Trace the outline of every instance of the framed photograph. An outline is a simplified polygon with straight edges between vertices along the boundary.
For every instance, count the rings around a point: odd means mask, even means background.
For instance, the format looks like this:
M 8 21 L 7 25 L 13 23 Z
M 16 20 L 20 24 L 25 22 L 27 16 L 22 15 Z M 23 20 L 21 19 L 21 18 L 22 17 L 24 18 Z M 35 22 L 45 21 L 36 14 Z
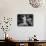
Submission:
M 33 14 L 18 14 L 17 17 L 17 26 L 33 26 Z

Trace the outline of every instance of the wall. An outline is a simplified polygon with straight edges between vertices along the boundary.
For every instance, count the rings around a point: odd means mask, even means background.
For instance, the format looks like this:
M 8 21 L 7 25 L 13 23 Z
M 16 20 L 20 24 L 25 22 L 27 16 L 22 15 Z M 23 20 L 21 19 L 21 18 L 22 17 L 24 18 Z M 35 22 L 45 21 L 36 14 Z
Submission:
M 13 19 L 12 25 L 10 31 L 8 31 L 10 34 L 12 34 L 13 37 L 15 37 L 17 40 L 26 40 L 29 39 L 29 37 L 31 37 L 35 34 L 37 35 L 37 39 L 39 39 L 39 40 L 44 40 L 45 39 L 45 35 L 46 33 L 45 33 L 45 28 L 44 27 L 45 27 L 45 15 L 46 15 L 45 11 L 46 12 L 46 5 L 45 6 L 43 5 L 43 7 L 40 7 L 40 8 L 34 8 L 30 6 L 29 1 L 28 0 L 0 0 L 0 19 L 1 19 L 1 17 L 7 16 L 6 17 L 12 17 Z M 17 26 L 17 14 L 33 14 L 34 15 L 34 26 L 33 27 L 19 27 Z M 2 35 L 2 33 L 4 34 L 2 31 L 0 31 L 0 35 Z M 0 36 L 0 39 L 4 39 L 4 37 Z M 45 33 L 45 34 L 44 33 Z

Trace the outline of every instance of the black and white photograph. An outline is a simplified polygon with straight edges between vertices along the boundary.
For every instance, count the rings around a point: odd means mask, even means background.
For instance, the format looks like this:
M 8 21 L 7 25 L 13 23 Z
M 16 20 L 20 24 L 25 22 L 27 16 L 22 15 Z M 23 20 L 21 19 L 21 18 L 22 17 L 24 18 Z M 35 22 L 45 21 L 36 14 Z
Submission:
M 17 26 L 33 26 L 33 14 L 18 14 L 17 17 Z

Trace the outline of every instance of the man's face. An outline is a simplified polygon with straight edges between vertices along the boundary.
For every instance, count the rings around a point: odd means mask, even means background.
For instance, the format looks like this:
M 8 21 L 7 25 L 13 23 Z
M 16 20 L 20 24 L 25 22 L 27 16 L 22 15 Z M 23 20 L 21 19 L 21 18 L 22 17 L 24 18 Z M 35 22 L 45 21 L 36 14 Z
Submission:
M 27 20 L 26 20 L 29 25 L 33 25 L 33 17 L 29 15 L 27 16 Z
M 32 25 L 32 18 L 27 18 L 27 22 Z

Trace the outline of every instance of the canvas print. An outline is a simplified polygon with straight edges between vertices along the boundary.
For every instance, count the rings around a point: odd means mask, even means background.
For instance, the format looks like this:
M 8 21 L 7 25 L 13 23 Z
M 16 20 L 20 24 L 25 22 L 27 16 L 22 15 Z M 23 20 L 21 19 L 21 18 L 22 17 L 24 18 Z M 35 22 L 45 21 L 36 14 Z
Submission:
M 33 14 L 18 14 L 17 17 L 17 25 L 20 26 L 33 26 Z

